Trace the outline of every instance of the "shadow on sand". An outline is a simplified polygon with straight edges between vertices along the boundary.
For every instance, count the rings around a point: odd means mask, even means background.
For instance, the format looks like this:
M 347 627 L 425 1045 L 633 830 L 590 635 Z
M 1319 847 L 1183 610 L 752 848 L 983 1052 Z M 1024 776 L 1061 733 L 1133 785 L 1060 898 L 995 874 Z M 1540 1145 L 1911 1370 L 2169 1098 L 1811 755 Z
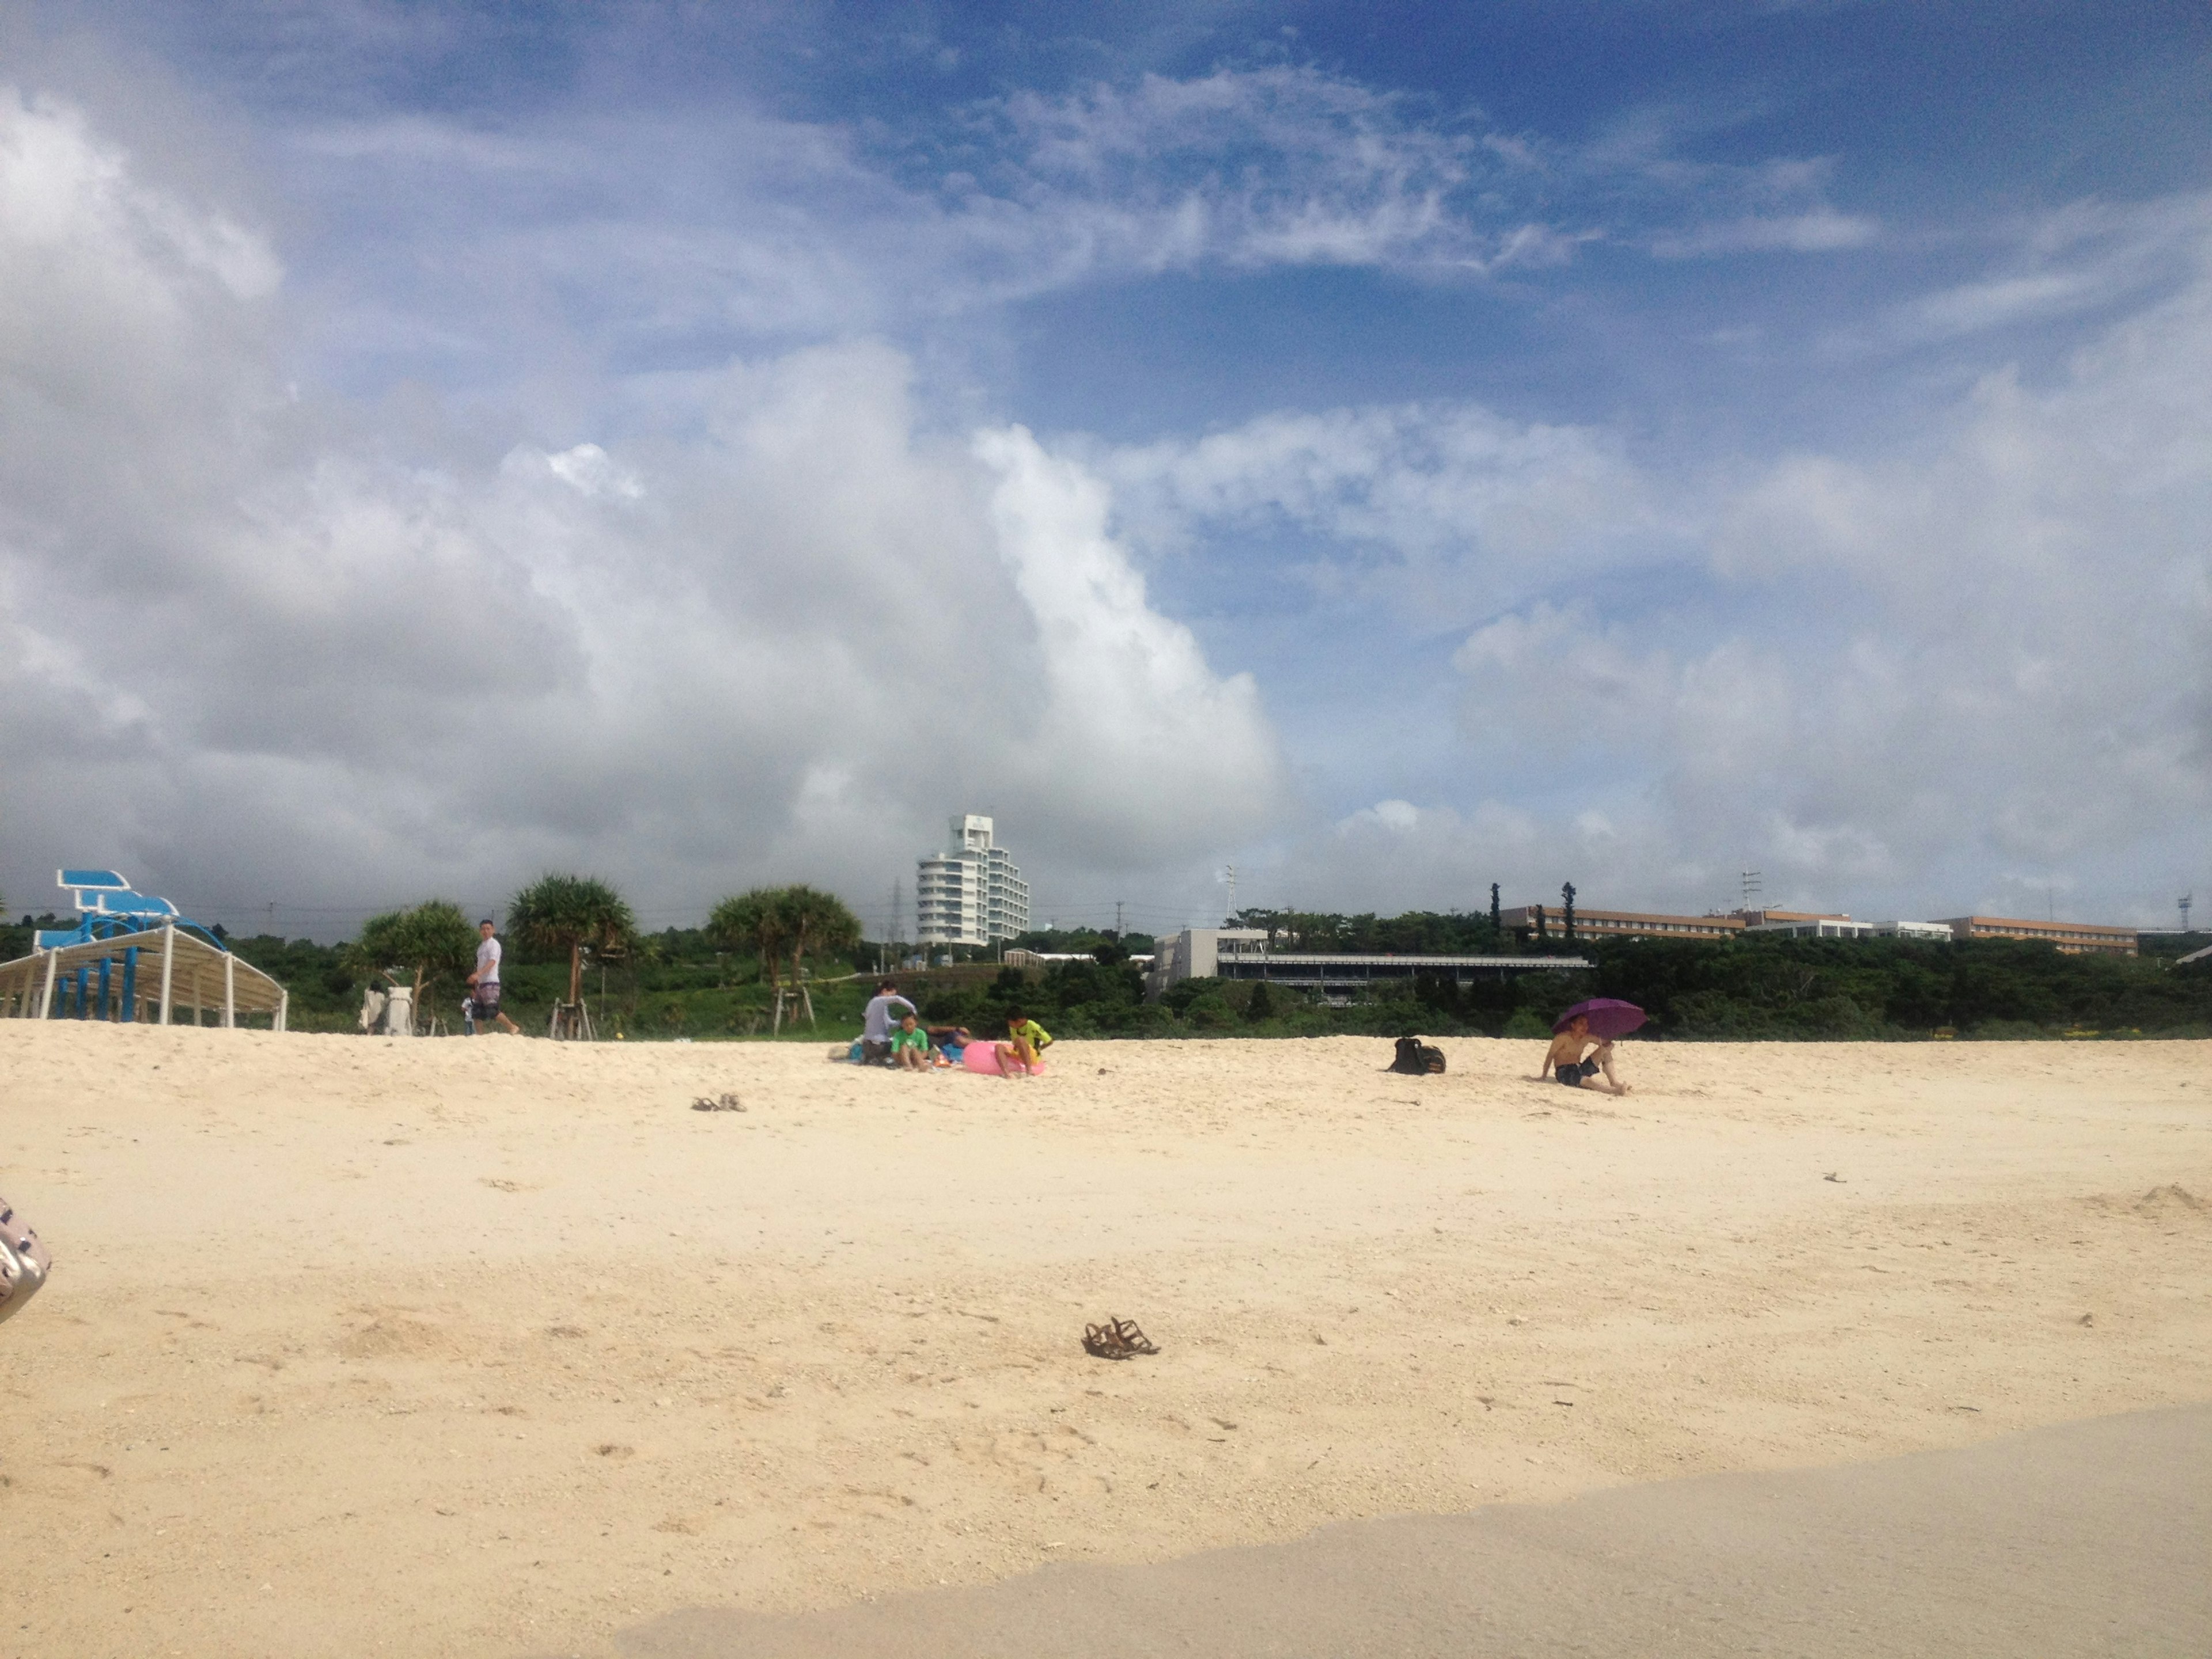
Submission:
M 2041 1656 L 2212 1655 L 2212 1406 L 2138 1413 L 2009 1437 L 1976 1448 L 1828 1469 L 1696 1479 L 1602 1492 L 1558 1505 L 1500 1504 L 1453 1516 L 1409 1516 L 1334 1525 L 1289 1545 L 1224 1550 L 1152 1565 L 1057 1566 L 981 1589 L 916 1593 L 792 1617 L 689 1609 L 621 1633 L 617 1650 L 641 1659 L 1113 1659 L 1158 1655 L 1268 1659 L 1647 1659 L 1659 1655 Z

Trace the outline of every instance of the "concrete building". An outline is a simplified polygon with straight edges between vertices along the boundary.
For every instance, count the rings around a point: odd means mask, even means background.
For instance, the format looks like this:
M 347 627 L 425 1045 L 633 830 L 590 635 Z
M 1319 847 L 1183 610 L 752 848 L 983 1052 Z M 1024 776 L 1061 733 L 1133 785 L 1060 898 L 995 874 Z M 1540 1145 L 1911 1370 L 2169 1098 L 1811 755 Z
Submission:
M 1847 915 L 1824 915 L 1775 911 L 1738 911 L 1732 914 L 1744 921 L 1745 934 L 1777 935 L 1798 938 L 1863 939 L 1875 936 L 1877 930 L 1875 923 L 1853 920 Z
M 1959 940 L 2004 938 L 2051 942 L 2061 952 L 2135 956 L 2139 949 L 2137 931 L 2132 928 L 1976 915 L 1943 920 L 1941 923 Z
M 1950 941 L 1954 936 L 1952 928 L 1942 922 L 1899 921 L 1875 923 L 1874 927 L 1875 936 L 1929 942 Z
M 1224 958 L 1233 961 L 1265 957 L 1267 936 L 1264 930 L 1225 928 L 1186 929 L 1171 938 L 1157 939 L 1154 961 L 1148 979 L 1148 990 L 1154 994 L 1171 983 L 1188 978 L 1218 976 Z
M 1574 936 L 1577 940 L 1618 938 L 1681 938 L 1716 940 L 1737 937 L 1746 926 L 1738 916 L 1690 916 L 1585 909 L 1577 905 L 1574 915 Z M 1528 940 L 1540 937 L 1554 942 L 1566 941 L 1565 911 L 1558 905 L 1526 905 L 1502 911 L 1501 926 Z
M 1452 979 L 1455 983 L 1527 972 L 1560 972 L 1586 969 L 1593 965 L 1580 957 L 1441 956 L 1270 951 L 1263 930 L 1218 928 L 1186 930 L 1171 939 L 1161 939 L 1147 981 L 1147 994 L 1156 997 L 1177 981 L 1198 976 L 1262 981 L 1299 990 L 1339 1005 L 1376 981 L 1430 975 Z
M 1006 850 L 994 844 L 994 823 L 991 817 L 968 814 L 951 819 L 947 849 L 917 860 L 917 941 L 925 947 L 946 944 L 986 947 L 1025 933 L 1029 927 L 1029 890 Z

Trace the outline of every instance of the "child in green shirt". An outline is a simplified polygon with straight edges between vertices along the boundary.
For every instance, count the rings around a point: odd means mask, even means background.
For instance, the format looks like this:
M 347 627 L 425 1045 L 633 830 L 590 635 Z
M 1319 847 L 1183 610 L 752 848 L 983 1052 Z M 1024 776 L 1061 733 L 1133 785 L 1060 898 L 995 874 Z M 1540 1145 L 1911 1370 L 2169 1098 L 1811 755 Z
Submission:
M 930 1047 L 927 1034 L 918 1028 L 915 1016 L 910 1013 L 902 1017 L 899 1027 L 890 1036 L 890 1060 L 895 1068 L 927 1070 L 930 1063 Z

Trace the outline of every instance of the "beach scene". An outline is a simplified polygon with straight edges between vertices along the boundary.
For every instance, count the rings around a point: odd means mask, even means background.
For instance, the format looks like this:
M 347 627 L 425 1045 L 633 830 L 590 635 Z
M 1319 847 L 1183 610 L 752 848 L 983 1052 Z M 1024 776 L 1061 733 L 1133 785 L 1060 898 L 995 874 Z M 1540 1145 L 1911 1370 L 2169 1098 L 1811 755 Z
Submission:
M 2212 179 L 2198 134 L 2212 17 L 2057 3 L 2021 18 L 1893 5 L 1343 9 L 211 3 L 68 0 L 0 15 L 0 1449 L 16 1569 L 0 1587 L 0 1659 L 1107 1659 L 2199 1657 L 2212 1639 L 2212 931 L 2195 916 L 2212 765 Z

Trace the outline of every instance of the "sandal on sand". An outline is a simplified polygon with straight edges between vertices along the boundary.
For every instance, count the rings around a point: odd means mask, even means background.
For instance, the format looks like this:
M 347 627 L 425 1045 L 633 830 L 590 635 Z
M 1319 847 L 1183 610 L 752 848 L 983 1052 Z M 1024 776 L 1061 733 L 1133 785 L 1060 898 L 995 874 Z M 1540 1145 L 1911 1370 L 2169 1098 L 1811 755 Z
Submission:
M 1157 1354 L 1159 1351 L 1134 1322 L 1110 1316 L 1104 1324 L 1086 1325 L 1083 1346 L 1094 1356 L 1111 1359 L 1126 1359 L 1138 1354 Z

